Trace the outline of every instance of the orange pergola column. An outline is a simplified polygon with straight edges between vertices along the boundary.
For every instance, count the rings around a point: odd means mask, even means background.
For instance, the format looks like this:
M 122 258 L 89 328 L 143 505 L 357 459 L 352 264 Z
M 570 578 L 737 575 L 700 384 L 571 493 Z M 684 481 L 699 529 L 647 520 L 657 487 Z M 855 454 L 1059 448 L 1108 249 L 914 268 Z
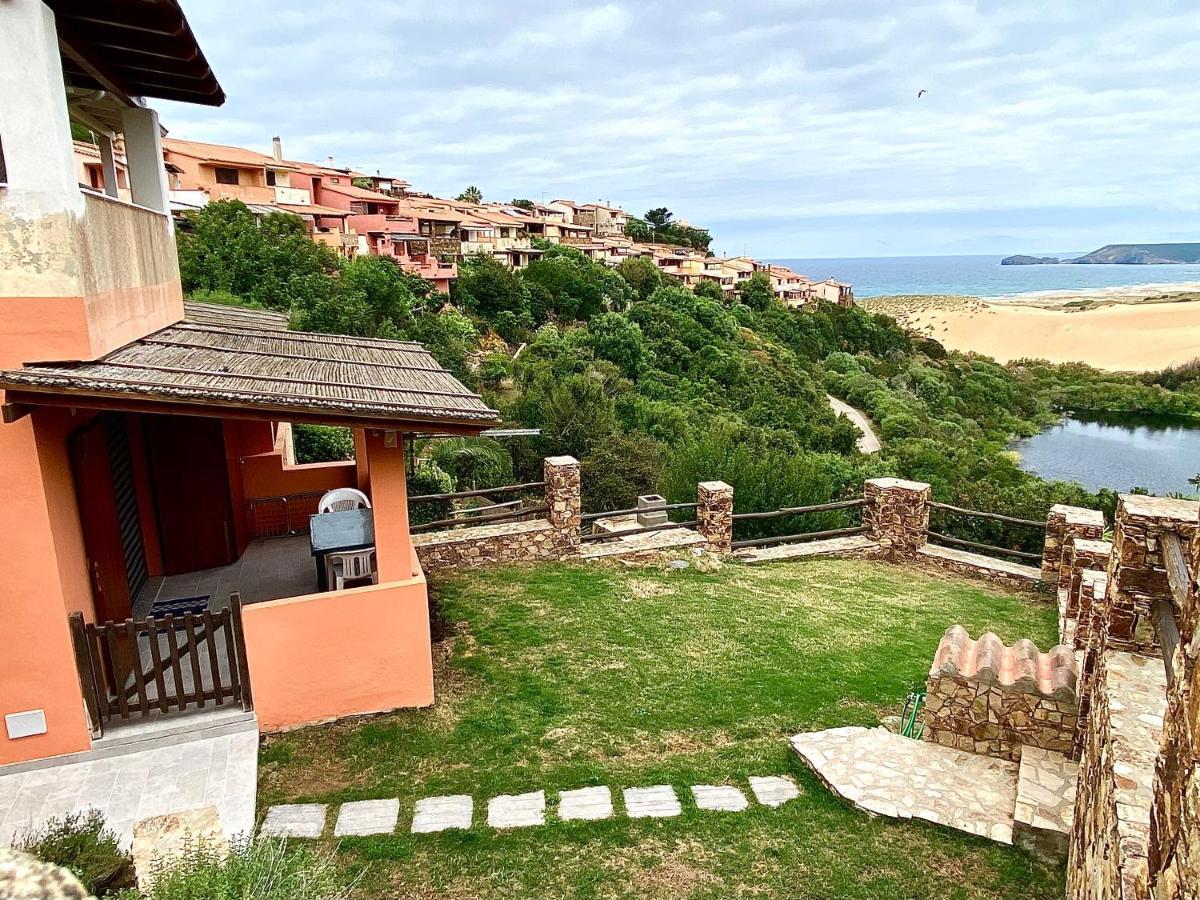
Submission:
M 369 428 L 365 435 L 366 450 L 370 475 L 370 490 L 373 514 L 379 580 L 381 584 L 410 578 L 414 575 L 412 546 L 407 511 L 407 496 L 402 433 Z

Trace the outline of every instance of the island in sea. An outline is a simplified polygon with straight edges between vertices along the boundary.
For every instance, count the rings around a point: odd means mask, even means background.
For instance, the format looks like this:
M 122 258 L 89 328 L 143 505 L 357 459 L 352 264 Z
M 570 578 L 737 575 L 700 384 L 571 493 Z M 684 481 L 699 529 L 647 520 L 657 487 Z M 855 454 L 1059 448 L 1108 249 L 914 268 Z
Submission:
M 1062 259 L 1055 257 L 1040 257 L 1025 255 L 1015 255 L 1002 259 L 1001 265 L 1087 264 L 1142 265 L 1179 264 L 1200 263 L 1200 243 L 1170 243 L 1166 244 L 1110 244 L 1074 259 Z

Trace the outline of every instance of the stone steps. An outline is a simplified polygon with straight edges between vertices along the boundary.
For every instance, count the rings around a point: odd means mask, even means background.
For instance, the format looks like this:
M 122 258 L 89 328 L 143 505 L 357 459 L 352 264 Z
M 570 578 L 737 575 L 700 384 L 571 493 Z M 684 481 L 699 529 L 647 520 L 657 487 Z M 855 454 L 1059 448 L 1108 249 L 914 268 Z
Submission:
M 848 554 L 867 555 L 881 549 L 881 544 L 864 535 L 851 536 L 804 542 L 778 544 L 771 546 L 742 548 L 734 552 L 734 557 L 743 562 L 750 564 L 823 556 L 836 556 Z
M 1066 859 L 1073 819 L 1079 765 L 1063 754 L 1026 745 L 1022 749 L 1018 775 L 1014 814 L 1013 837 L 1015 844 L 1036 854 L 1051 859 Z

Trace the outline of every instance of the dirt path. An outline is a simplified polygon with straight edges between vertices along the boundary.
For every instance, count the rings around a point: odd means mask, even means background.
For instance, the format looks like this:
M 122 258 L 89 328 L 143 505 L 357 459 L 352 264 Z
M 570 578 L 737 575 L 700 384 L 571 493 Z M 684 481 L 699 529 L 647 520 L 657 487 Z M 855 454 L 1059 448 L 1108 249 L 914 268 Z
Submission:
M 831 395 L 827 395 L 827 399 L 834 412 L 845 416 L 861 431 L 857 443 L 858 449 L 862 452 L 868 454 L 878 452 L 881 448 L 881 443 L 866 415 L 860 411 Z

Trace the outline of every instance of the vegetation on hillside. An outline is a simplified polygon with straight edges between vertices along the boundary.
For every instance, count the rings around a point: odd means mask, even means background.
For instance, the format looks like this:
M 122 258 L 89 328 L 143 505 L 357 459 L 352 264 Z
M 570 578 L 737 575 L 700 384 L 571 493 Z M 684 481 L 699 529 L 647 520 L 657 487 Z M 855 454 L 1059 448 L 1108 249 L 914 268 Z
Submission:
M 1025 474 L 1006 447 L 1015 436 L 1033 434 L 1066 409 L 1153 412 L 1200 416 L 1200 365 L 1144 376 L 1120 375 L 1030 360 L 1003 366 L 986 357 L 947 351 L 935 341 L 910 334 L 889 317 L 818 302 L 794 311 L 776 301 L 764 277 L 750 278 L 732 298 L 708 286 L 691 292 L 664 275 L 648 260 L 632 259 L 612 270 L 568 246 L 544 245 L 544 256 L 519 273 L 482 254 L 464 261 L 450 298 L 388 259 L 363 256 L 347 263 L 305 237 L 300 219 L 271 215 L 259 222 L 237 201 L 222 201 L 197 212 L 180 238 L 181 270 L 187 292 L 238 296 L 248 303 L 291 311 L 293 327 L 369 337 L 407 338 L 423 342 L 444 366 L 484 396 L 510 424 L 542 429 L 539 437 L 505 442 L 511 465 L 471 471 L 470 486 L 539 479 L 542 456 L 569 453 L 584 462 L 586 508 L 593 511 L 631 506 L 637 495 L 655 489 L 674 501 L 691 500 L 696 480 L 723 479 L 734 486 L 738 511 L 757 511 L 860 495 L 864 477 L 894 475 L 930 482 L 939 501 L 1038 520 L 1058 502 L 1112 509 L 1116 496 Z M 885 446 L 869 458 L 855 451 L 856 429 L 829 409 L 826 392 L 842 398 L 873 418 Z M 1029 550 L 1039 550 L 1037 533 L 990 523 L 961 522 L 954 534 Z M 459 484 L 453 474 L 439 467 L 431 482 Z M 796 523 L 759 522 L 784 531 Z M 829 517 L 812 528 L 841 524 Z

